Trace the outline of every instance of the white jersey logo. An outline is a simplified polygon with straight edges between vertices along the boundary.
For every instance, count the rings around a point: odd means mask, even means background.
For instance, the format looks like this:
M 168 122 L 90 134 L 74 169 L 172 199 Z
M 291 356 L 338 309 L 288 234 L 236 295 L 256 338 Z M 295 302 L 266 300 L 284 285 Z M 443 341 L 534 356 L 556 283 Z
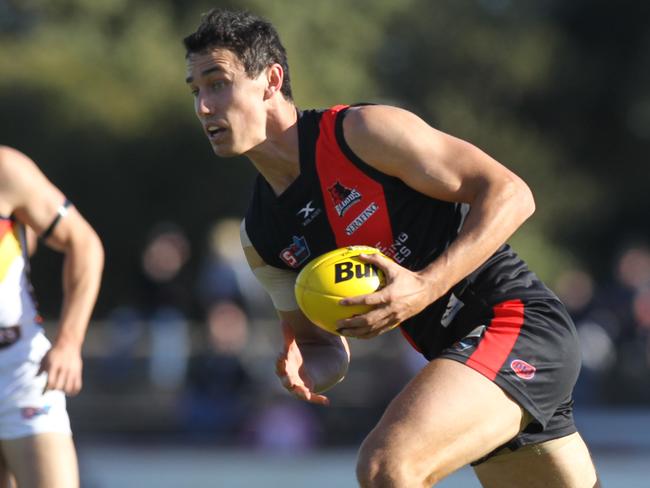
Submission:
M 302 221 L 301 224 L 303 227 L 308 225 L 310 223 L 321 214 L 322 210 L 313 206 L 313 200 L 307 203 L 304 207 L 299 210 L 296 214 L 297 215 L 302 217 Z
M 312 205 L 313 205 L 313 200 L 307 203 L 306 206 L 301 209 L 297 212 L 298 215 L 302 214 L 303 218 L 306 219 L 316 210 Z
M 452 293 L 450 296 L 446 309 L 441 319 L 441 326 L 445 327 L 449 326 L 453 319 L 460 310 L 464 305 L 464 303 L 460 300 Z

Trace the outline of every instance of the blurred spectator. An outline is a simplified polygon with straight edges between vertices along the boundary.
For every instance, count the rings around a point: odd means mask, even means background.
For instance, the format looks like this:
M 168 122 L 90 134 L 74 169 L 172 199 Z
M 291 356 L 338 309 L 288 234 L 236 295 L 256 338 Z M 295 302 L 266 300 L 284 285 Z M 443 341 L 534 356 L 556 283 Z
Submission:
M 126 388 L 136 384 L 143 379 L 139 377 L 139 365 L 136 360 L 137 350 L 144 336 L 144 326 L 141 315 L 135 307 L 119 306 L 109 314 L 103 342 L 103 349 L 106 355 L 101 363 L 102 384 L 113 387 Z
M 579 320 L 586 311 L 592 302 L 594 295 L 594 281 L 591 275 L 583 270 L 575 268 L 567 270 L 560 275 L 555 284 L 554 289 L 567 308 L 575 321 Z
M 603 374 L 611 367 L 615 357 L 614 344 L 607 330 L 596 321 L 588 316 L 594 303 L 595 291 L 595 285 L 592 276 L 584 270 L 574 268 L 567 270 L 560 275 L 556 281 L 554 289 L 567 308 L 576 324 L 582 356 L 582 367 L 579 379 L 574 390 L 574 399 L 580 404 L 593 404 L 600 401 L 602 393 Z
M 238 240 L 238 223 L 230 219 L 224 219 L 214 225 L 208 238 L 207 253 L 200 267 L 198 279 L 198 288 L 197 293 L 200 303 L 204 310 L 208 310 L 212 304 L 225 300 L 239 303 L 243 307 L 244 301 L 237 274 L 235 270 L 239 257 L 236 252 L 242 252 Z
M 618 344 L 619 356 L 615 371 L 610 381 L 610 390 L 614 401 L 638 404 L 650 404 L 650 356 L 648 352 L 650 345 L 650 336 L 648 326 L 648 315 L 649 299 L 647 289 L 650 284 L 650 250 L 646 244 L 637 244 L 626 247 L 618 259 L 616 268 L 618 280 L 627 293 L 626 312 L 626 322 L 624 332 Z
M 616 269 L 618 281 L 628 288 L 635 290 L 650 284 L 650 249 L 644 245 L 633 245 L 624 250 L 618 260 Z
M 200 349 L 190 360 L 186 382 L 186 391 L 183 401 L 184 417 L 187 431 L 194 436 L 216 442 L 234 442 L 239 435 L 244 421 L 249 415 L 251 408 L 251 379 L 242 363 L 240 356 L 248 341 L 248 318 L 240 305 L 234 302 L 223 300 L 212 303 L 207 312 L 205 333 L 202 339 Z
M 185 376 L 190 345 L 189 338 L 188 321 L 192 308 L 191 283 L 187 264 L 191 255 L 189 243 L 183 231 L 175 224 L 163 223 L 154 228 L 142 254 L 142 263 L 143 305 L 151 336 L 151 345 L 149 369 L 151 382 L 157 387 L 166 390 L 174 390 L 181 386 Z
M 245 259 L 240 241 L 240 219 L 224 218 L 215 223 L 209 233 L 207 254 L 203 261 L 199 272 L 198 289 L 197 294 L 204 308 L 209 306 L 209 303 L 221 300 L 229 300 L 238 302 L 253 317 L 267 317 L 274 314 L 274 310 L 267 295 L 252 273 Z
M 576 303 L 580 305 L 570 310 L 576 319 L 583 352 L 583 369 L 576 393 L 577 401 L 624 403 L 650 403 L 650 295 L 646 292 L 650 279 L 650 250 L 644 245 L 632 245 L 624 248 L 613 265 L 613 279 L 594 290 L 591 300 L 582 300 L 587 294 L 586 278 L 567 280 L 563 297 L 567 304 Z M 566 295 L 577 300 L 566 299 Z M 564 288 L 559 285 L 558 292 Z

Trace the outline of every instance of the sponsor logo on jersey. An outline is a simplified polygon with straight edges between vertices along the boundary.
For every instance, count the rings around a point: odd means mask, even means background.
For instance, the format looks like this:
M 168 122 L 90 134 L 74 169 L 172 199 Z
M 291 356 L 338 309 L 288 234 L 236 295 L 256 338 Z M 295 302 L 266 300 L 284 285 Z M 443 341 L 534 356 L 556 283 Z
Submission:
M 294 268 L 298 267 L 308 259 L 310 255 L 310 251 L 307 245 L 306 239 L 302 236 L 293 236 L 291 244 L 286 248 L 282 250 L 279 256 L 287 265 Z
M 337 214 L 341 217 L 355 204 L 359 202 L 362 196 L 358 190 L 354 188 L 347 188 L 338 181 L 333 185 L 327 188 L 333 201 Z
M 51 405 L 46 405 L 42 407 L 25 407 L 21 408 L 21 415 L 23 419 L 32 419 L 38 416 L 43 415 L 47 415 L 51 409 Z
M 377 242 L 374 246 L 387 256 L 399 263 L 404 262 L 406 258 L 411 255 L 411 250 L 406 244 L 409 238 L 408 234 L 404 232 L 401 232 L 388 247 L 381 242 Z
M 533 378 L 536 372 L 536 368 L 528 363 L 520 359 L 514 359 L 510 364 L 511 369 L 514 371 L 517 376 L 525 380 L 529 380 Z
M 364 224 L 380 207 L 374 202 L 373 202 L 367 207 L 356 217 L 352 221 L 345 229 L 346 235 L 350 236 Z
M 301 216 L 303 219 L 301 223 L 304 227 L 305 226 L 312 222 L 322 211 L 320 208 L 313 208 L 313 200 L 311 200 L 302 208 L 298 211 L 296 215 Z

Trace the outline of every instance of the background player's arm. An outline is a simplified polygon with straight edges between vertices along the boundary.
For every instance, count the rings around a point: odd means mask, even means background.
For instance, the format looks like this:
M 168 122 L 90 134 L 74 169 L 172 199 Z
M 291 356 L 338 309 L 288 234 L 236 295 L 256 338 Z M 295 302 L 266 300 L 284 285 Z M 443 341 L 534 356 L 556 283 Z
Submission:
M 534 202 L 530 189 L 518 176 L 473 145 L 434 129 L 412 113 L 398 108 L 383 106 L 365 106 L 349 110 L 344 121 L 345 138 L 352 150 L 363 160 L 380 171 L 399 178 L 415 190 L 440 200 L 469 203 L 471 208 L 459 235 L 449 248 L 426 268 L 417 273 L 410 272 L 393 262 L 378 256 L 371 256 L 366 260 L 382 267 L 387 274 L 389 285 L 379 292 L 360 298 L 346 299 L 346 303 L 363 303 L 379 306 L 367 314 L 342 321 L 342 329 L 348 336 L 371 337 L 412 316 L 443 295 L 452 287 L 486 261 L 534 211 Z
M 242 226 L 242 242 L 247 260 L 253 272 L 270 295 L 282 323 L 283 335 L 283 348 L 276 361 L 276 373 L 286 389 L 299 398 L 313 403 L 328 404 L 328 399 L 320 394 L 335 385 L 343 379 L 347 371 L 350 359 L 349 346 L 344 338 L 329 333 L 312 324 L 299 309 L 295 301 L 293 289 L 296 273 L 271 267 L 265 263 L 250 243 Z
M 61 218 L 44 244 L 64 254 L 63 269 L 63 299 L 58 329 L 52 348 L 44 358 L 40 369 L 48 373 L 47 389 L 59 389 L 69 394 L 77 394 L 82 387 L 82 369 L 81 350 L 89 320 L 97 298 L 103 266 L 104 256 L 102 245 L 96 233 L 74 207 L 70 206 L 65 217 Z M 49 227 L 65 200 L 64 195 L 50 182 L 30 159 L 20 152 L 4 147 L 0 147 L 0 178 L 3 182 L 2 197 L 11 203 L 15 217 L 40 235 Z

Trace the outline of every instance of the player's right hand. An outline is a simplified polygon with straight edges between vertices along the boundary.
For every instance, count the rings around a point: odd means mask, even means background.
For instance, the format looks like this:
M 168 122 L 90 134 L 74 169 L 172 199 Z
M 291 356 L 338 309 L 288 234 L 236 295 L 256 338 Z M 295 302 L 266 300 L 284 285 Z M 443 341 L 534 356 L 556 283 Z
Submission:
M 283 350 L 276 360 L 276 374 L 280 379 L 284 387 L 292 394 L 299 399 L 312 403 L 323 405 L 329 405 L 329 400 L 326 396 L 318 394 L 312 390 L 313 386 L 313 382 L 305 370 L 303 357 L 294 335 L 292 328 L 287 324 L 283 322 L 282 327 L 284 341 Z
M 51 390 L 58 390 L 63 391 L 66 395 L 73 396 L 78 394 L 82 387 L 82 363 L 81 352 L 79 347 L 57 341 L 43 358 L 37 375 L 43 373 L 47 373 L 47 380 L 44 391 Z

